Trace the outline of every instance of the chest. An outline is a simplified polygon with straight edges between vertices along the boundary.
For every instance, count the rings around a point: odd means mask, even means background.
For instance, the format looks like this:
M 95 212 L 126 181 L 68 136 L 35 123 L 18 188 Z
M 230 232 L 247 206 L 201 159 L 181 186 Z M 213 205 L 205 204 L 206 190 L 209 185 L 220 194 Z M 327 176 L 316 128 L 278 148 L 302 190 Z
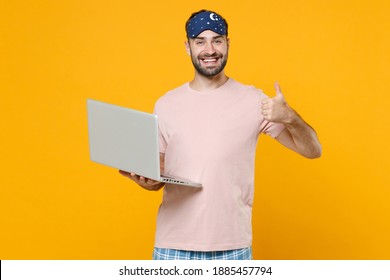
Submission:
M 168 142 L 172 142 L 176 143 L 187 142 L 213 145 L 213 146 L 222 144 L 231 146 L 233 148 L 238 145 L 247 145 L 248 141 L 254 142 L 257 140 L 259 124 L 259 104 L 254 100 L 238 96 L 237 98 L 221 99 L 217 101 L 210 102 L 206 99 L 199 99 L 176 104 L 176 106 L 171 107 L 171 111 L 163 117 L 164 125 L 167 134 Z

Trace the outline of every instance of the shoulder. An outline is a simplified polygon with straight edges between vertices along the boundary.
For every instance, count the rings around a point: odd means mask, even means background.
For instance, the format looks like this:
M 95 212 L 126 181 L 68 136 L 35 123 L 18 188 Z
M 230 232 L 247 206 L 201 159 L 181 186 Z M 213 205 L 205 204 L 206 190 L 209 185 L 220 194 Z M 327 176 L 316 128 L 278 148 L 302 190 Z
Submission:
M 231 90 L 237 93 L 245 94 L 246 96 L 259 99 L 259 98 L 262 99 L 267 97 L 267 96 L 261 89 L 254 87 L 256 86 L 244 84 L 235 80 L 231 78 L 230 84 L 229 86 Z

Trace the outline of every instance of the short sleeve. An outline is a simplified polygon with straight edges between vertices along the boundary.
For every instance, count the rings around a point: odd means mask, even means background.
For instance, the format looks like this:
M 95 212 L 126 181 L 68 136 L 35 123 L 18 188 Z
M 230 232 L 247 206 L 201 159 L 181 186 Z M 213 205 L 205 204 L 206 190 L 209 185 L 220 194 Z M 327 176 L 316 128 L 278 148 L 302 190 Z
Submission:
M 285 126 L 283 124 L 270 122 L 265 120 L 264 119 L 260 127 L 260 133 L 263 133 L 275 138 L 285 129 Z

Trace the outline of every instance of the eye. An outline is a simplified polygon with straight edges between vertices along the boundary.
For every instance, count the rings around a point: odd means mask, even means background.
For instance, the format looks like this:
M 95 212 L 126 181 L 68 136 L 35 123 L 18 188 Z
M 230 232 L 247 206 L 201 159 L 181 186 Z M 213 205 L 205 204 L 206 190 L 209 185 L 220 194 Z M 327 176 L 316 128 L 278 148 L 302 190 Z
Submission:
M 198 45 L 202 45 L 205 43 L 202 41 L 196 41 L 195 44 Z

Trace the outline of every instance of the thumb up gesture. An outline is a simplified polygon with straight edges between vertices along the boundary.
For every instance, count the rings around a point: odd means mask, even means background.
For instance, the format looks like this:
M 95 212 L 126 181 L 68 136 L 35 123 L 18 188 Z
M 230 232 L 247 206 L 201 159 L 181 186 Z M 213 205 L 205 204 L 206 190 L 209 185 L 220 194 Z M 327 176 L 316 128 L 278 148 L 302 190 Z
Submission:
M 285 100 L 285 98 L 277 81 L 274 86 L 276 91 L 276 96 L 272 98 L 266 98 L 262 100 L 261 108 L 261 112 L 265 119 L 265 120 L 277 123 L 288 123 L 293 119 L 294 112 L 288 105 Z

